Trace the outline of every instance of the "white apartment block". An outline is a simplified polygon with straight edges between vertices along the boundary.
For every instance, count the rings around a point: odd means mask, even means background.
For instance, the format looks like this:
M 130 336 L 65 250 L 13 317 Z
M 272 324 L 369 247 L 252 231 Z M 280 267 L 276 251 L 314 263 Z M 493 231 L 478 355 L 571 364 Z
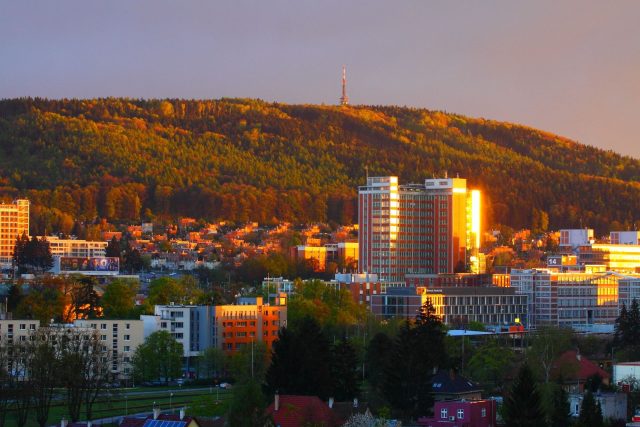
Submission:
M 27 341 L 29 335 L 39 329 L 40 325 L 40 320 L 31 320 L 17 319 L 15 320 L 0 320 L 0 344 L 9 343 L 7 344 L 16 343 L 22 341 Z
M 80 328 L 84 328 L 97 331 L 103 346 L 103 351 L 107 351 L 111 352 L 113 359 L 112 373 L 120 379 L 127 379 L 131 377 L 132 371 L 132 367 L 131 363 L 133 355 L 138 346 L 143 343 L 145 338 L 143 320 L 115 319 L 111 320 L 105 319 L 79 319 L 74 321 L 74 326 Z
M 72 239 L 61 239 L 56 236 L 44 236 L 38 238 L 40 239 L 44 237 L 48 242 L 53 256 L 76 257 L 102 257 L 106 256 L 106 248 L 108 243 L 104 241 L 92 241 Z
M 215 307 L 213 306 L 187 305 L 156 305 L 154 311 L 155 316 L 159 317 L 159 330 L 164 330 L 169 332 L 183 347 L 183 357 L 187 358 L 199 356 L 203 350 L 214 345 L 213 340 L 213 323 Z

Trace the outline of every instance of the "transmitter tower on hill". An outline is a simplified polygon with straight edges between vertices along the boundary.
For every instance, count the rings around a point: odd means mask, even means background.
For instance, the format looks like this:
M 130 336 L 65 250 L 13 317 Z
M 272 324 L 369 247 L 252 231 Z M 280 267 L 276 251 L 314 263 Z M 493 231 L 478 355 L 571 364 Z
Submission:
M 342 71 L 342 94 L 340 98 L 340 105 L 345 106 L 349 104 L 349 99 L 347 95 L 346 88 L 346 68 L 347 67 L 343 66 Z

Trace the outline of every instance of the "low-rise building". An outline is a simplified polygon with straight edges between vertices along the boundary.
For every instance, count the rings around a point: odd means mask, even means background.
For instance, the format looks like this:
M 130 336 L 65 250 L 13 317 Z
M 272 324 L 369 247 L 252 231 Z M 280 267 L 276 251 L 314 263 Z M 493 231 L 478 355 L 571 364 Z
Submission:
M 106 248 L 108 244 L 106 241 L 91 241 L 76 239 L 62 239 L 56 236 L 42 236 L 37 239 L 46 239 L 49 244 L 52 256 L 71 257 L 80 257 L 84 258 L 93 257 L 106 257 Z
M 627 420 L 627 395 L 624 393 L 605 393 L 599 392 L 594 394 L 594 399 L 599 403 L 602 413 L 603 419 L 608 420 Z M 583 394 L 571 394 L 567 397 L 569 398 L 570 410 L 571 416 L 575 417 L 579 416 L 584 396 Z
M 450 401 L 442 401 L 434 403 L 434 415 L 431 417 L 422 417 L 417 420 L 418 425 L 426 427 L 456 427 L 460 426 L 471 427 L 496 427 L 497 407 L 495 400 L 452 400 Z
M 515 323 L 517 318 L 521 324 L 528 316 L 528 296 L 516 294 L 515 289 L 502 287 L 487 286 L 485 287 L 445 287 L 441 288 L 409 287 L 404 288 L 390 287 L 386 289 L 386 293 L 371 296 L 371 310 L 376 316 L 384 318 L 397 317 L 410 319 L 415 317 L 419 308 L 429 299 L 436 310 L 436 315 L 440 317 L 445 324 L 464 325 L 474 322 L 478 322 L 488 325 L 502 326 Z

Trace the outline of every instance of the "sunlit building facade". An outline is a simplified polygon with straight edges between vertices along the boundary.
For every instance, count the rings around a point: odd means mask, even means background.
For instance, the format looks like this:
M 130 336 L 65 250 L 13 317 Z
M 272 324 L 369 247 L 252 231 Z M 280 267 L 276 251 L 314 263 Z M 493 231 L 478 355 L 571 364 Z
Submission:
M 23 234 L 29 235 L 29 201 L 25 199 L 19 199 L 10 204 L 0 204 L 0 267 L 7 268 L 11 266 L 16 239 Z
M 581 330 L 591 330 L 598 326 L 611 328 L 619 314 L 622 304 L 629 304 L 633 297 L 640 294 L 640 276 L 626 275 L 614 272 L 570 272 L 562 273 L 544 269 L 519 270 L 513 269 L 511 273 L 511 285 L 517 293 L 528 296 L 528 327 L 536 327 L 546 324 L 569 327 Z
M 454 178 L 428 179 L 422 184 L 399 185 L 397 176 L 367 177 L 367 185 L 359 188 L 359 272 L 364 273 L 374 273 L 383 281 L 393 283 L 404 283 L 406 274 L 434 274 L 466 271 L 479 272 L 478 249 L 480 245 L 481 225 L 481 199 L 479 190 L 467 190 L 466 179 Z
M 91 241 L 76 239 L 61 239 L 56 236 L 42 236 L 38 239 L 44 238 L 48 241 L 52 256 L 79 257 L 104 257 L 106 254 L 106 248 L 109 244 L 105 241 Z

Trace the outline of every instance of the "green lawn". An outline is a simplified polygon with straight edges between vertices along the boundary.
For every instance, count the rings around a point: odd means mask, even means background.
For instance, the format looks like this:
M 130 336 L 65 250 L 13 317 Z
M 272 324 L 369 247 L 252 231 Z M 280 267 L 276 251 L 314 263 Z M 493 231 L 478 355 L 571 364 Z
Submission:
M 174 391 L 172 397 L 167 389 L 149 388 L 142 388 L 134 390 L 148 392 L 150 394 L 126 396 L 132 389 L 116 390 L 100 399 L 93 405 L 93 419 L 116 417 L 143 412 L 151 412 L 154 402 L 163 410 L 172 408 L 176 413 L 183 407 L 187 407 L 187 414 L 207 416 L 223 414 L 226 410 L 227 402 L 232 395 L 230 390 L 219 389 L 206 387 L 198 390 L 186 391 Z M 68 414 L 64 400 L 57 400 L 52 404 L 47 425 L 59 424 L 62 417 Z M 15 425 L 15 416 L 14 412 L 8 412 L 7 425 Z M 33 412 L 26 427 L 37 427 Z M 84 420 L 84 407 L 81 419 Z M 219 403 L 215 402 L 219 399 Z

